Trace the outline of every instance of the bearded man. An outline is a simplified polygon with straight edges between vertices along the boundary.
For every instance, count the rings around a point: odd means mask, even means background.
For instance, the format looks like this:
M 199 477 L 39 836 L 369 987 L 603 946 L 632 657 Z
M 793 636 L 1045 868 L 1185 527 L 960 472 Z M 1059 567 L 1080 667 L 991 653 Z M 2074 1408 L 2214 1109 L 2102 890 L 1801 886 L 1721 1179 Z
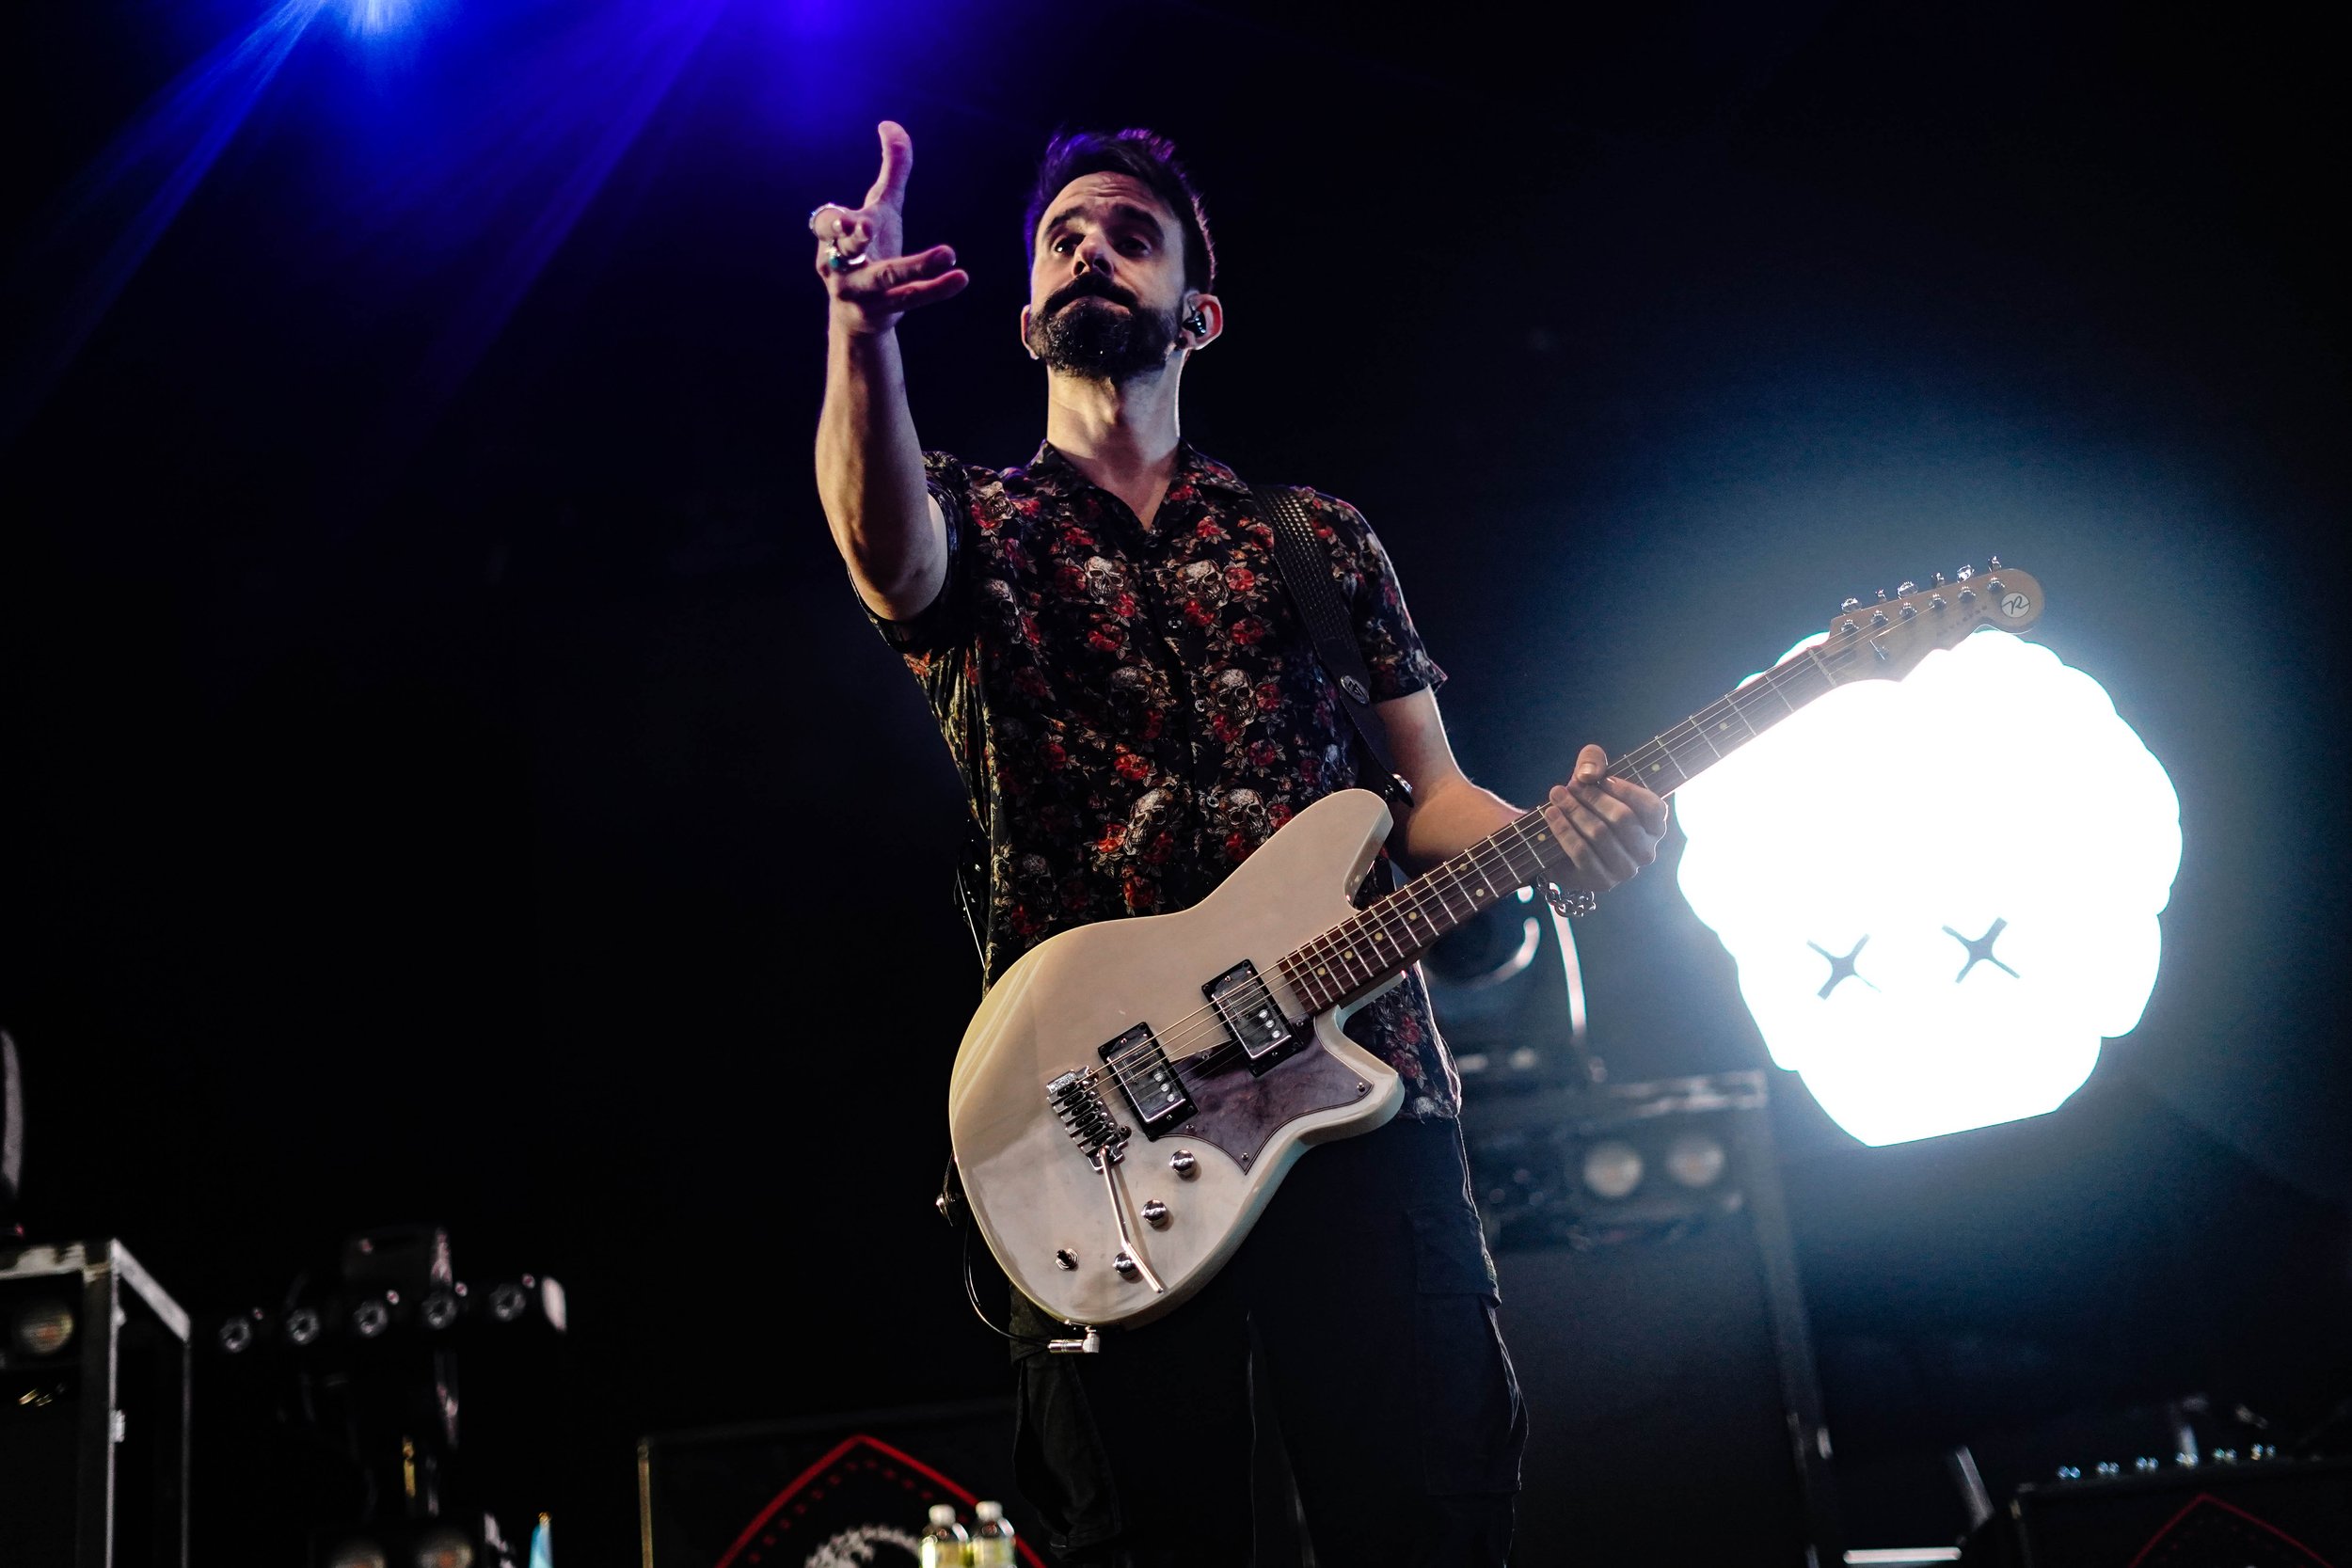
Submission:
M 1020 341 L 1046 368 L 1045 441 L 1026 466 L 996 471 L 919 447 L 895 332 L 905 312 L 954 297 L 969 281 L 948 246 L 905 252 L 902 210 L 914 152 L 904 129 L 882 123 L 881 172 L 861 208 L 821 207 L 812 220 L 830 312 L 827 384 L 816 447 L 819 497 L 861 600 L 926 691 L 989 842 L 984 963 L 990 981 L 1036 942 L 1074 925 L 1188 908 L 1307 804 L 1376 773 L 1290 595 L 1249 485 L 1181 439 L 1177 395 L 1185 366 L 1226 330 L 1208 226 L 1198 195 L 1165 138 L 1141 131 L 1060 136 L 1048 147 L 1025 216 L 1031 277 Z M 1495 1278 L 1470 1196 L 1458 1126 L 1459 1085 L 1416 973 L 1355 1014 L 1348 1031 L 1403 1077 L 1403 1111 L 1378 1132 L 1316 1148 L 1292 1171 L 1238 1252 L 1192 1301 L 1148 1325 L 1104 1334 L 1099 1355 L 1045 1354 L 1056 1323 L 1016 1300 L 1017 1472 L 1062 1561 L 1152 1568 L 1250 1561 L 1251 1363 L 1267 1382 L 1318 1560 L 1353 1568 L 1504 1563 L 1525 1423 L 1518 1386 L 1495 1324 Z M 1388 847 L 1408 872 L 1462 851 L 1522 814 L 1466 778 L 1453 756 L 1434 694 L 1445 676 L 1422 645 L 1384 548 L 1353 506 L 1301 493 L 1369 673 L 1374 707 L 1411 796 Z M 1605 752 L 1588 745 L 1544 811 L 1569 860 L 1565 886 L 1605 891 L 1653 861 L 1666 814 L 1658 796 L 1604 774 Z

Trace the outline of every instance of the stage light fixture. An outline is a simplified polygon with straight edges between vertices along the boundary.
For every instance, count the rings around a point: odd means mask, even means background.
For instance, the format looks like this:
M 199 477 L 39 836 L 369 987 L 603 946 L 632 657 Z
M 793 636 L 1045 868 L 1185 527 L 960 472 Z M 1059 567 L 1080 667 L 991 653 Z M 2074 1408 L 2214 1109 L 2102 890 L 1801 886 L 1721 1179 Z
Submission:
M 22 1309 L 15 1320 L 13 1337 L 16 1344 L 26 1355 L 37 1357 L 52 1356 L 63 1351 L 74 1337 L 78 1322 L 71 1307 L 60 1302 L 41 1301 Z
M 1586 1149 L 1581 1167 L 1583 1185 L 1596 1196 L 1613 1201 L 1627 1198 L 1639 1187 L 1645 1173 L 1645 1163 L 1639 1151 L 1629 1143 L 1620 1139 L 1608 1139 L 1592 1145 Z
M 351 1309 L 350 1322 L 353 1332 L 362 1338 L 372 1339 L 380 1336 L 390 1326 L 392 1316 L 389 1303 L 386 1298 L 371 1296 L 359 1300 Z
M 257 1312 L 225 1318 L 215 1329 L 215 1343 L 222 1353 L 232 1355 L 243 1354 L 253 1346 L 258 1337 L 258 1326 L 262 1315 Z
M 506 1281 L 494 1287 L 488 1295 L 488 1309 L 492 1320 L 501 1323 L 511 1323 L 519 1320 L 527 1310 L 528 1298 L 521 1285 Z
M 419 1306 L 419 1320 L 426 1328 L 437 1332 L 446 1330 L 456 1323 L 460 1314 L 461 1304 L 457 1295 L 450 1290 L 437 1289 L 424 1295 Z
M 474 1545 L 464 1535 L 453 1529 L 443 1528 L 428 1532 L 418 1539 L 412 1560 L 415 1568 L 472 1568 L 476 1556 Z
M 1727 1154 L 1722 1143 L 1710 1134 L 1693 1132 L 1677 1135 L 1669 1146 L 1663 1163 L 1670 1177 L 1682 1186 L 1694 1190 L 1706 1188 L 1720 1180 L 1727 1164 Z
M 1677 878 L 1687 901 L 1737 960 L 1740 990 L 1777 1066 L 1800 1073 L 1821 1108 L 1863 1144 L 1885 1146 L 2054 1111 L 2090 1077 L 2105 1040 L 2136 1028 L 2158 973 L 2160 922 L 2182 855 L 2179 800 L 2166 773 L 2095 680 L 2030 641 L 1988 633 L 1931 655 L 1903 681 L 1860 681 L 1831 691 L 1713 766 L 1677 794 L 1677 818 L 1687 838 Z
M 307 1347 L 317 1341 L 323 1329 L 323 1321 L 315 1309 L 307 1307 L 294 1308 L 285 1315 L 282 1331 L 288 1342 L 297 1348 Z

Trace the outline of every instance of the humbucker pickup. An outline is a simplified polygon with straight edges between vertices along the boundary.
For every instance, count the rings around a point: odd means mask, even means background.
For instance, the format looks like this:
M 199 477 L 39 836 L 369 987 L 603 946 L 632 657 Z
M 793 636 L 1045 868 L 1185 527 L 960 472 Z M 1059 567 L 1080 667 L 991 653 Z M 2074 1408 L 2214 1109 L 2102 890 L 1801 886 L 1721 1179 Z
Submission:
M 1147 1139 L 1156 1139 L 1189 1118 L 1197 1106 L 1149 1025 L 1138 1024 L 1100 1047 L 1099 1053 L 1132 1106 Z
M 1253 1074 L 1260 1074 L 1295 1053 L 1303 1042 L 1249 961 L 1245 959 L 1201 988 L 1235 1043 L 1241 1047 Z

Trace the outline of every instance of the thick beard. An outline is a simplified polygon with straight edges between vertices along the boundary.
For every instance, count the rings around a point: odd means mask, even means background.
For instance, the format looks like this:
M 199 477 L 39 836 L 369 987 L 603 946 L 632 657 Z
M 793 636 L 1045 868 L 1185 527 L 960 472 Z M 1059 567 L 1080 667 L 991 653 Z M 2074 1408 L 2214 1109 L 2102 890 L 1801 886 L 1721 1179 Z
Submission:
M 1087 380 L 1121 384 L 1164 371 L 1180 332 L 1175 310 L 1159 311 L 1138 304 L 1123 312 L 1093 295 L 1084 295 L 1032 325 L 1027 344 L 1052 370 Z

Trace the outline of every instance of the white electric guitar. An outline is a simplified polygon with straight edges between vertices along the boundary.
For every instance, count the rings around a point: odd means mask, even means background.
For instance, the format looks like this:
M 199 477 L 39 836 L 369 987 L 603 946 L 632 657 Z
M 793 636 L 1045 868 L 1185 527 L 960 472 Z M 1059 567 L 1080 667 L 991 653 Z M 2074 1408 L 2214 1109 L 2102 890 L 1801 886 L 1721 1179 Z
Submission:
M 1548 879 L 1567 858 L 1534 811 L 1360 911 L 1350 902 L 1392 827 L 1387 804 L 1369 790 L 1346 790 L 1321 799 L 1282 827 L 1197 907 L 1173 914 L 1106 922 L 1061 932 L 1024 955 L 993 988 L 965 1032 L 950 1082 L 950 1134 L 973 1214 L 1011 1284 L 1053 1317 L 1086 1327 L 1140 1323 L 1184 1302 L 1233 1252 L 1306 1146 L 1372 1131 L 1391 1117 L 1403 1098 L 1397 1072 L 1341 1033 L 1347 1015 L 1391 985 L 1445 934 L 1519 887 Z M 2025 630 L 2042 610 L 2040 584 L 1995 561 L 1992 569 L 1865 605 L 1849 599 L 1828 636 L 1610 765 L 1608 771 L 1663 796 L 1805 703 L 1853 680 L 1896 678 L 1980 627 Z

